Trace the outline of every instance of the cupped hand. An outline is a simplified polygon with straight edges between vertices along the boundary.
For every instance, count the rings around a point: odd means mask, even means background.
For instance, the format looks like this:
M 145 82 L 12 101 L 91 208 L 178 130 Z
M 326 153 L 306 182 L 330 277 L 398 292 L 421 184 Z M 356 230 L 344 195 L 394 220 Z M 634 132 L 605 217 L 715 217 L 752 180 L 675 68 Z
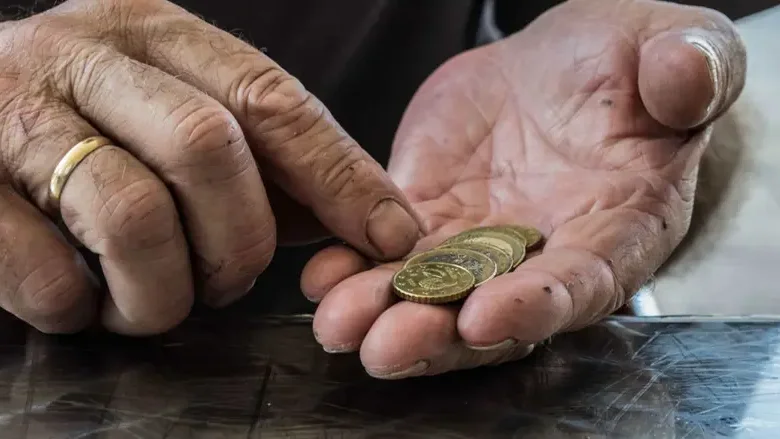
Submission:
M 174 4 L 161 0 L 70 0 L 40 15 L 0 25 L 0 184 L 0 306 L 45 332 L 68 332 L 82 329 L 97 315 L 107 329 L 126 334 L 153 334 L 169 329 L 186 317 L 198 293 L 207 304 L 220 307 L 245 294 L 268 264 L 278 242 L 307 240 L 327 230 L 374 258 L 394 259 L 410 251 L 420 230 L 403 195 L 383 169 L 346 134 L 320 102 L 293 77 L 256 49 L 227 33 L 209 25 Z M 92 152 L 77 166 L 65 184 L 59 203 L 52 203 L 47 190 L 56 164 L 80 141 L 101 134 L 113 142 Z M 110 294 L 101 297 L 76 247 L 81 245 L 98 255 Z
M 556 334 L 588 325 L 620 308 L 674 250 L 688 230 L 699 160 L 710 136 L 710 123 L 727 109 L 742 90 L 746 66 L 744 47 L 728 19 L 714 11 L 651 1 L 572 0 L 548 11 L 522 31 L 496 43 L 464 53 L 442 66 L 419 88 L 397 132 L 389 168 L 390 176 L 403 190 L 423 220 L 425 234 L 414 250 L 428 249 L 461 230 L 475 226 L 508 223 L 536 226 L 546 237 L 545 247 L 513 271 L 479 286 L 460 307 L 425 305 L 395 300 L 390 283 L 399 263 L 374 266 L 347 247 L 330 247 L 314 257 L 303 272 L 302 288 L 307 297 L 320 302 L 314 320 L 314 333 L 327 352 L 359 351 L 368 373 L 381 378 L 403 378 L 503 362 L 525 356 L 535 344 Z

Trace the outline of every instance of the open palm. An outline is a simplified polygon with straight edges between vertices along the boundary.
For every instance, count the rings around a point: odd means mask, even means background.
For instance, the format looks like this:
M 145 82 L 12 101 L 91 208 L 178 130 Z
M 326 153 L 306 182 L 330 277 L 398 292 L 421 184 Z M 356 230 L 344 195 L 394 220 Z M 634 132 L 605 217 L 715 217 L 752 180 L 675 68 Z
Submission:
M 329 248 L 309 262 L 302 281 L 307 296 L 322 299 L 315 318 L 315 333 L 327 351 L 360 351 L 363 362 L 370 374 L 386 378 L 413 376 L 506 361 L 526 355 L 532 345 L 556 333 L 582 327 L 616 310 L 667 258 L 686 233 L 692 208 L 698 162 L 709 137 L 708 123 L 731 104 L 741 88 L 742 74 L 730 74 L 727 90 L 720 91 L 711 78 L 712 63 L 691 42 L 702 36 L 718 46 L 728 58 L 721 61 L 732 70 L 743 70 L 744 54 L 726 19 L 710 11 L 648 1 L 603 2 L 575 0 L 549 11 L 521 32 L 500 42 L 457 56 L 434 73 L 419 90 L 399 127 L 388 170 L 418 212 L 425 233 L 416 250 L 428 249 L 464 229 L 480 225 L 511 223 L 533 225 L 548 238 L 544 248 L 511 273 L 492 280 L 475 290 L 460 308 L 430 306 L 394 300 L 389 284 L 397 263 L 372 268 L 355 253 L 343 247 Z

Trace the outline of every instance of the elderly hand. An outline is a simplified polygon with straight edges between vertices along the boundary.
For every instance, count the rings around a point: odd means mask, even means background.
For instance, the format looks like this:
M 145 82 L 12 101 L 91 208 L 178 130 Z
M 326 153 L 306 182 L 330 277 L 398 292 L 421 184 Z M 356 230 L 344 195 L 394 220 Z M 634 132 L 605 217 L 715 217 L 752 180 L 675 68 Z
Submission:
M 419 227 L 406 200 L 381 167 L 342 130 L 321 103 L 273 61 L 246 43 L 204 22 L 171 3 L 160 0 L 72 0 L 42 14 L 0 25 L 0 119 L 3 131 L 0 140 L 0 306 L 45 332 L 71 332 L 82 328 L 98 316 L 107 329 L 124 334 L 150 334 L 165 331 L 180 322 L 191 311 L 197 283 L 203 301 L 214 306 L 224 305 L 245 294 L 272 258 L 277 241 L 308 239 L 326 229 L 374 259 L 393 260 L 409 252 L 419 237 Z M 99 256 L 110 294 L 101 299 L 76 247 L 81 244 Z M 77 166 L 54 180 L 65 183 L 60 196 L 48 189 L 56 166 L 63 160 Z M 295 236 L 277 236 L 276 228 L 291 223 Z M 105 136 L 112 141 L 80 143 L 91 136 Z
M 497 43 L 465 53 L 445 64 L 420 88 L 398 130 L 389 171 L 422 217 L 427 234 L 415 249 L 428 249 L 461 230 L 475 226 L 508 223 L 533 225 L 548 238 L 544 250 L 509 273 L 477 287 L 460 308 L 396 301 L 389 285 L 398 263 L 370 268 L 360 256 L 343 247 L 328 248 L 308 262 L 301 284 L 305 294 L 319 303 L 314 322 L 314 333 L 327 352 L 359 351 L 368 373 L 381 378 L 404 378 L 503 362 L 526 355 L 533 345 L 557 333 L 583 327 L 617 310 L 678 246 L 689 225 L 699 160 L 710 137 L 710 123 L 731 106 L 743 88 L 746 58 L 743 45 L 728 19 L 710 10 L 644 0 L 613 1 L 571 0 L 545 13 L 524 30 Z

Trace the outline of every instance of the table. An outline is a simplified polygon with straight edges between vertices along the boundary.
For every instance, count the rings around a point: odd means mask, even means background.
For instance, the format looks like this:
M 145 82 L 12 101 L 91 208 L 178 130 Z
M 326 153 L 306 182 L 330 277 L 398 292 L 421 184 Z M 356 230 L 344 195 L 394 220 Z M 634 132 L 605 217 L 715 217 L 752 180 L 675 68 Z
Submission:
M 357 355 L 336 356 L 325 354 L 311 336 L 309 316 L 282 316 L 240 320 L 222 317 L 190 321 L 170 334 L 144 341 L 102 335 L 50 338 L 20 326 L 0 330 L 0 437 L 11 439 L 141 438 L 146 439 L 389 438 L 633 438 L 776 438 L 780 429 L 780 320 L 615 317 L 580 332 L 560 336 L 525 361 L 428 378 L 391 382 L 372 379 L 363 372 Z

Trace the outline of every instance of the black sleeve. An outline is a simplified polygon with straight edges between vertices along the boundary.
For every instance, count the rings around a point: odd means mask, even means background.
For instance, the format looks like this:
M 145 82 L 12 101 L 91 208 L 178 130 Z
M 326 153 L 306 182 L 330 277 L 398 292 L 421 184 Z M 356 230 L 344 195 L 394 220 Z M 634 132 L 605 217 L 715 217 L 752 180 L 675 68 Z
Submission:
M 498 28 L 506 35 L 520 30 L 545 11 L 559 4 L 564 3 L 564 0 L 541 0 L 529 1 L 507 0 L 495 0 L 495 22 Z M 778 0 L 670 0 L 675 3 L 696 6 L 704 6 L 720 11 L 733 20 L 747 16 L 778 5 Z
M 503 34 L 507 35 L 519 31 L 545 11 L 559 4 L 564 2 L 564 0 L 540 0 L 528 1 L 506 0 L 495 0 L 495 7 L 494 20 L 497 27 Z
M 42 12 L 63 1 L 64 0 L 0 0 L 0 21 L 14 20 L 24 18 L 31 15 Z

